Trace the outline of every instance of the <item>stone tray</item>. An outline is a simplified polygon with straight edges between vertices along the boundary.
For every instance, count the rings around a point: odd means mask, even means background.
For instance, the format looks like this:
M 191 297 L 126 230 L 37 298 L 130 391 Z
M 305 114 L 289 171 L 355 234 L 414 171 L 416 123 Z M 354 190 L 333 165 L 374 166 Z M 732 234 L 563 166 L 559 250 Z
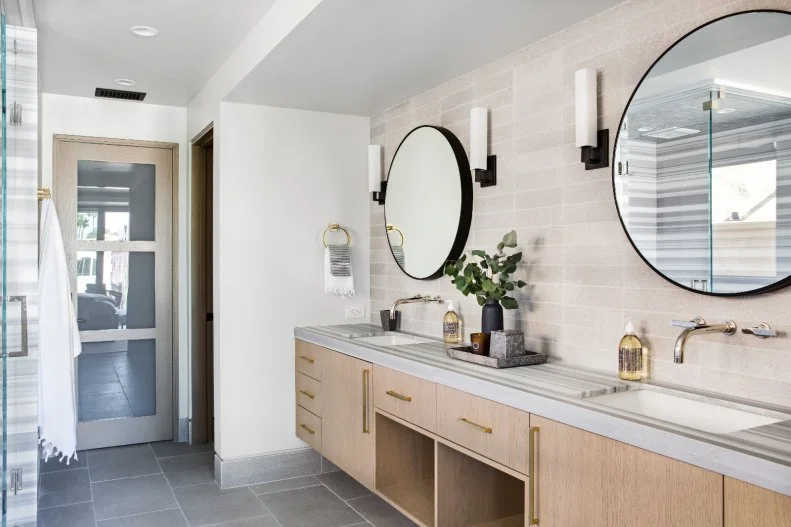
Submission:
M 547 361 L 547 355 L 530 351 L 526 351 L 525 355 L 513 357 L 499 358 L 473 354 L 471 346 L 464 346 L 462 347 L 451 347 L 447 348 L 447 354 L 452 358 L 493 368 L 506 368 L 542 364 Z

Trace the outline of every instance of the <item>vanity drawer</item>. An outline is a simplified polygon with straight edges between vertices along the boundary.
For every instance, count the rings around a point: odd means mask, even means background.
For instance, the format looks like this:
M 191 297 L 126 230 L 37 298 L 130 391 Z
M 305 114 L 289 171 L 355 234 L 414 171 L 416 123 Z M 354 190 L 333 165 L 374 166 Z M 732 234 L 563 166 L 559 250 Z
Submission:
M 298 405 L 306 409 L 316 415 L 321 417 L 321 391 L 322 383 L 304 374 L 296 372 L 296 400 Z
M 300 406 L 296 406 L 296 435 L 311 446 L 315 450 L 321 452 L 321 419 L 317 416 L 308 411 Z
M 436 431 L 436 385 L 431 382 L 381 366 L 374 365 L 374 406 L 432 432 Z
M 519 410 L 463 392 L 437 385 L 437 434 L 449 440 L 524 474 L 528 474 L 528 454 L 529 414 Z
M 297 372 L 300 372 L 316 380 L 321 380 L 323 348 L 319 346 L 297 339 L 295 342 L 295 368 Z

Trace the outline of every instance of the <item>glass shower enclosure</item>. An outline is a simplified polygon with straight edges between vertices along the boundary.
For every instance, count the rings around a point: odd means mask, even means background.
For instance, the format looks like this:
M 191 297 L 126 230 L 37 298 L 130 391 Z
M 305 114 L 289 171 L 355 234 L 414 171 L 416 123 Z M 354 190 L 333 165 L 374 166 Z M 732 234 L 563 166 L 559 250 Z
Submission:
M 2 85 L 2 98 L 0 176 L 0 331 L 2 410 L 0 414 L 2 470 L 2 527 L 32 525 L 36 523 L 38 467 L 38 386 L 37 341 L 38 223 L 37 197 L 38 179 L 38 146 L 36 30 L 8 25 L 4 13 L 0 21 L 0 81 Z

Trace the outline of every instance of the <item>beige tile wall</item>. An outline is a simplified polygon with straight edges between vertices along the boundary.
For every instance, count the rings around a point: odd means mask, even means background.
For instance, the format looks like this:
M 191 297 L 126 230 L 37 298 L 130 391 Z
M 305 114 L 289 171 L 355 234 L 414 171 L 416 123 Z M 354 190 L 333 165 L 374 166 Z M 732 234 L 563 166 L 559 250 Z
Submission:
M 531 349 L 546 350 L 564 361 L 615 371 L 618 344 L 626 320 L 632 319 L 650 350 L 653 378 L 791 406 L 791 335 L 762 341 L 745 335 L 696 337 L 688 344 L 685 365 L 672 364 L 672 347 L 679 330 L 670 326 L 671 319 L 701 316 L 711 321 L 733 317 L 741 327 L 762 321 L 791 334 L 791 290 L 744 299 L 715 299 L 690 293 L 666 283 L 643 263 L 627 240 L 619 222 L 612 197 L 610 169 L 585 171 L 574 143 L 573 72 L 580 67 L 596 67 L 600 73 L 600 126 L 610 129 L 612 140 L 626 103 L 640 78 L 662 51 L 696 26 L 722 15 L 747 9 L 770 8 L 791 10 L 791 0 L 743 0 L 728 2 L 713 0 L 632 0 L 566 29 L 528 47 L 396 105 L 372 119 L 371 143 L 384 145 L 387 165 L 404 134 L 421 123 L 447 126 L 469 148 L 469 109 L 476 105 L 491 109 L 491 153 L 498 155 L 498 186 L 482 189 L 475 184 L 473 225 L 467 248 L 492 248 L 506 231 L 515 227 L 529 264 L 521 271 L 530 281 L 530 290 L 520 297 L 520 310 L 506 313 L 506 326 L 524 329 Z M 480 309 L 473 299 L 460 297 L 448 280 L 414 281 L 402 274 L 390 256 L 384 232 L 383 207 L 371 204 L 371 274 L 372 320 L 395 299 L 419 292 L 439 294 L 460 304 L 466 334 L 479 328 Z M 444 306 L 404 306 L 404 328 L 439 336 Z

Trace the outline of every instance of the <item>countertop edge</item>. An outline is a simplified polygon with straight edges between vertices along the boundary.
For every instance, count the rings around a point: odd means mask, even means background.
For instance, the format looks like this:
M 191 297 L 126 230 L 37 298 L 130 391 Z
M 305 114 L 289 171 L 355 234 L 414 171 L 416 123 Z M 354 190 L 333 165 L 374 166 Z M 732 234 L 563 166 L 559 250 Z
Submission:
M 638 422 L 622 418 L 570 403 L 490 382 L 408 359 L 380 352 L 367 346 L 352 343 L 312 331 L 308 328 L 296 327 L 293 332 L 296 338 L 346 354 L 368 362 L 397 370 L 433 382 L 456 389 L 546 418 L 643 449 L 714 472 L 750 483 L 791 497 L 791 467 L 744 452 Z

